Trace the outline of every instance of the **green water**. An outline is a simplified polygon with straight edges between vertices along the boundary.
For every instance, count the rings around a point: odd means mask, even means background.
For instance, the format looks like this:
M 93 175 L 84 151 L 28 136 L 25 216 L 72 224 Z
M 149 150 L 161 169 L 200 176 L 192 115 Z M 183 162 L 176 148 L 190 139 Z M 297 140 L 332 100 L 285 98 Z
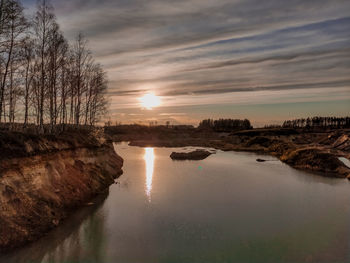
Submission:
M 271 262 L 315 262 L 319 263 L 350 262 L 350 184 L 347 180 L 326 178 L 293 169 L 272 158 L 251 153 L 219 152 L 202 161 L 173 161 L 168 157 L 174 149 L 164 148 L 148 148 L 130 147 L 125 144 L 115 145 L 117 151 L 124 159 L 124 173 L 111 188 L 108 195 L 102 196 L 94 201 L 95 205 L 86 207 L 79 210 L 59 227 L 38 241 L 22 249 L 17 250 L 10 254 L 0 256 L 0 262 L 34 262 L 87 263 L 91 262 L 108 263 L 155 263 L 159 262 L 194 263 L 236 262 L 240 263 Z M 274 161 L 262 163 L 255 162 L 257 158 L 269 159 Z

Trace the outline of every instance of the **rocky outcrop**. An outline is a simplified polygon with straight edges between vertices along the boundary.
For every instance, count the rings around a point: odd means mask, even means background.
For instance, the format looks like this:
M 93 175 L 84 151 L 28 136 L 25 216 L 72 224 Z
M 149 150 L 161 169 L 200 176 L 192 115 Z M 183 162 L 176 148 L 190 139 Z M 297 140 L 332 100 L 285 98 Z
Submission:
M 261 152 L 273 155 L 279 158 L 283 162 L 295 168 L 319 173 L 325 176 L 343 178 L 350 177 L 350 170 L 344 163 L 339 160 L 339 152 L 335 152 L 316 144 L 308 146 L 295 144 L 295 139 L 284 139 L 273 137 L 263 136 L 257 136 L 248 140 L 244 145 L 245 149 L 251 149 L 255 151 Z M 345 140 L 343 135 L 333 143 L 333 149 L 336 149 L 335 145 L 346 145 L 347 140 Z
M 350 170 L 344 163 L 340 161 L 337 155 L 327 152 L 325 150 L 317 148 L 304 148 L 291 151 L 284 154 L 280 157 L 281 161 L 282 161 L 296 168 L 310 171 L 319 172 L 326 176 L 343 178 L 350 177 Z
M 212 154 L 211 152 L 204 150 L 194 150 L 196 151 L 186 152 L 179 152 L 181 153 L 173 152 L 171 153 L 170 158 L 174 160 L 201 160 L 205 159 Z
M 106 190 L 122 172 L 123 160 L 115 152 L 111 143 L 100 142 L 92 137 L 88 138 L 84 136 L 83 140 L 75 139 L 75 143 L 62 139 L 62 144 L 57 142 L 57 137 L 53 141 L 49 138 L 36 138 L 24 141 L 22 145 L 30 145 L 20 154 L 20 146 L 7 145 L 16 148 L 11 158 L 0 158 L 0 250 L 16 247 L 38 238 L 57 225 L 70 214 L 73 209 L 86 203 L 98 194 Z

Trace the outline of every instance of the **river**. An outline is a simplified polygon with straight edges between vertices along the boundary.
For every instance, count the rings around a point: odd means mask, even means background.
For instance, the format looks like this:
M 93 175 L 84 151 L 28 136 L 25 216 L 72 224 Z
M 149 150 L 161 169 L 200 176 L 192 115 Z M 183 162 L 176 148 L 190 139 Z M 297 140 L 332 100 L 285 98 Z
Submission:
M 210 263 L 221 262 L 256 263 L 337 262 L 350 262 L 350 184 L 348 180 L 321 177 L 293 169 L 272 157 L 240 152 L 223 152 L 219 151 L 202 161 L 172 161 L 169 156 L 174 149 L 170 148 L 150 148 L 130 147 L 125 143 L 115 145 L 116 152 L 124 158 L 124 173 L 110 189 L 109 194 L 103 195 L 94 200 L 94 204 L 80 209 L 60 226 L 38 241 L 6 255 L 0 256 L 0 262 L 8 263 L 12 262 L 107 263 L 155 263 L 159 262 L 176 263 Z M 257 158 L 271 160 L 263 163 L 256 162 Z

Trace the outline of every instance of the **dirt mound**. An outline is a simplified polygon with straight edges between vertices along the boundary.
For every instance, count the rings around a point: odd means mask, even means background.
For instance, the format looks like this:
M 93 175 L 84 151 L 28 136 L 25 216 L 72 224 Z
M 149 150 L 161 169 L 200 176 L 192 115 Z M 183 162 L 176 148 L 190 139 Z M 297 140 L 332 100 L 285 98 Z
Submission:
M 268 151 L 270 153 L 273 155 L 277 156 L 281 156 L 286 153 L 292 151 L 296 149 L 296 146 L 290 142 L 278 141 L 276 140 L 269 146 Z
M 262 146 L 266 148 L 270 146 L 272 143 L 272 139 L 267 137 L 264 137 L 258 136 L 256 137 L 255 137 L 249 140 L 246 144 L 247 147 L 252 147 L 250 146 L 257 145 Z
M 281 156 L 281 160 L 286 163 L 296 168 L 310 170 L 318 172 L 322 172 L 331 177 L 340 177 L 344 178 L 350 175 L 350 169 L 345 166 L 338 158 L 337 156 L 327 152 L 321 150 L 317 148 L 304 148 L 291 151 Z

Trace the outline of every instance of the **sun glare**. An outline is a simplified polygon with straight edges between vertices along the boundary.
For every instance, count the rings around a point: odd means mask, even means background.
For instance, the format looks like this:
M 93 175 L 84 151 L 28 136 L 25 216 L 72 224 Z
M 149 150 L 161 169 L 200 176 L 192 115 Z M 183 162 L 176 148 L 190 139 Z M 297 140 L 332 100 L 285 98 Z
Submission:
M 151 197 L 152 183 L 154 168 L 154 161 L 155 159 L 154 148 L 145 148 L 145 153 L 144 158 L 146 166 L 146 194 L 148 197 L 150 203 L 151 201 Z
M 150 110 L 155 107 L 159 106 L 161 103 L 160 97 L 157 96 L 151 93 L 145 95 L 139 99 L 141 103 L 141 106 L 149 110 Z

